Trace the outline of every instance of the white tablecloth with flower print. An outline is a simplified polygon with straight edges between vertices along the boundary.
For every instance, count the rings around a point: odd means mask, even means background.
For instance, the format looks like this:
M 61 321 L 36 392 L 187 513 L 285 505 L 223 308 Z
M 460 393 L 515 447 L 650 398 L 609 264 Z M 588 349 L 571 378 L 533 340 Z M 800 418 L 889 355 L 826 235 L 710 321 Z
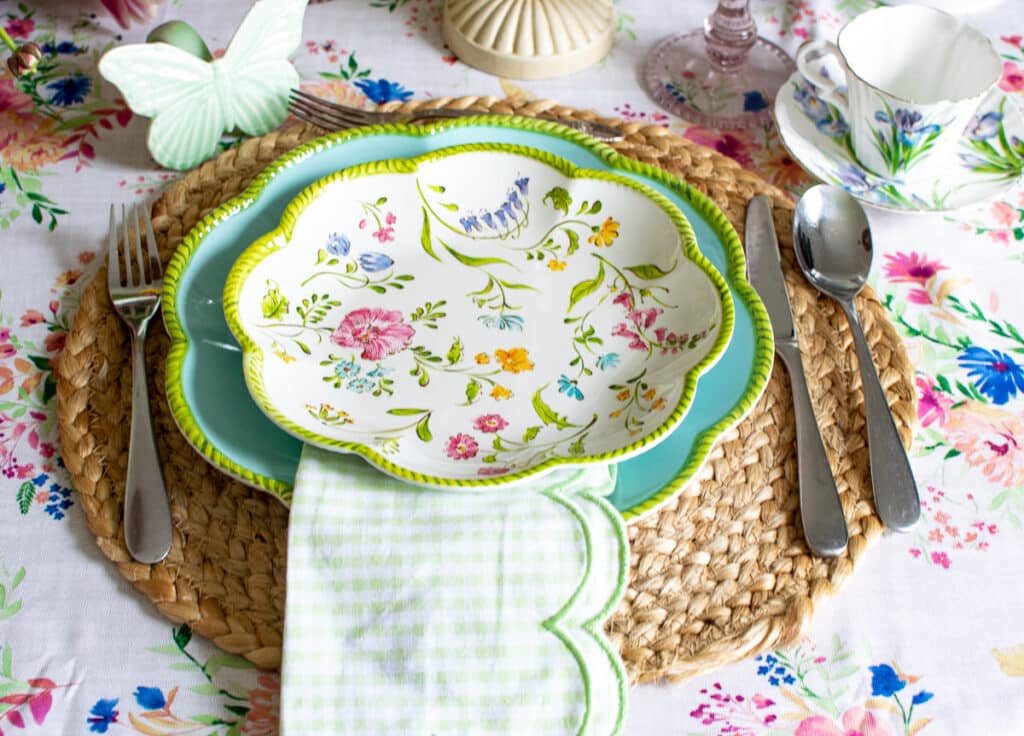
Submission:
M 943 215 L 870 214 L 878 255 L 872 279 L 916 362 L 919 411 L 913 463 L 922 493 L 924 520 L 913 534 L 886 536 L 839 596 L 821 608 L 805 640 L 795 647 L 738 663 L 681 684 L 639 687 L 631 694 L 628 734 L 796 734 L 800 736 L 988 735 L 1024 733 L 1024 390 L 1024 185 L 989 203 Z M 152 163 L 145 150 L 146 121 L 135 117 L 96 73 L 96 58 L 112 44 L 144 37 L 145 26 L 123 33 L 98 3 L 0 1 L 0 22 L 16 40 L 36 40 L 44 59 L 30 90 L 0 76 L 0 663 L 0 733 L 275 734 L 279 677 L 257 671 L 166 621 L 122 579 L 95 547 L 61 464 L 55 426 L 52 371 L 75 308 L 76 293 L 103 251 L 108 203 L 150 197 L 175 176 Z M 440 35 L 441 0 L 336 0 L 310 6 L 296 63 L 311 91 L 358 103 L 443 95 L 520 93 L 665 126 L 728 155 L 794 194 L 809 182 L 769 128 L 737 133 L 693 127 L 660 111 L 637 85 L 638 66 L 650 45 L 669 31 L 694 28 L 714 4 L 618 0 L 616 46 L 605 63 L 571 78 L 514 84 L 471 70 L 445 50 Z M 805 38 L 832 37 L 845 21 L 875 4 L 866 0 L 754 1 L 760 31 L 792 52 Z M 985 2 L 966 18 L 989 34 L 1006 64 L 1001 86 L 1015 103 L 1024 101 L 1024 4 Z M 248 3 L 172 0 L 161 11 L 165 18 L 186 17 L 216 49 L 224 46 Z

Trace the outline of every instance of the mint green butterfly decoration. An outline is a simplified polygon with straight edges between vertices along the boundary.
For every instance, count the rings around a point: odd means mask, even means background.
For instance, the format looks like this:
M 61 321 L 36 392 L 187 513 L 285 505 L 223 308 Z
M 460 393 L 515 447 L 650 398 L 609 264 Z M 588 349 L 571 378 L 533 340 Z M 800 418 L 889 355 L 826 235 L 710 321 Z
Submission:
M 167 168 L 183 170 L 195 167 L 214 154 L 222 133 L 238 128 L 250 136 L 263 135 L 278 126 L 286 117 L 289 90 L 298 86 L 300 76 L 288 59 L 302 40 L 302 21 L 308 0 L 257 0 L 246 15 L 221 58 L 206 61 L 165 42 L 126 45 L 112 49 L 100 59 L 99 70 L 103 77 L 118 87 L 133 112 L 152 119 L 148 135 L 148 147 L 155 160 Z

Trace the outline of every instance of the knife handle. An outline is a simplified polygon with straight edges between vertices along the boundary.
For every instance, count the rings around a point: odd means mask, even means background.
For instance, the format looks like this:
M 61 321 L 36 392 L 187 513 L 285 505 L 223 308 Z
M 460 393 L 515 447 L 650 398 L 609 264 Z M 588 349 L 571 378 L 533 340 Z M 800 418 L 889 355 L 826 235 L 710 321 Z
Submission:
M 796 343 L 776 342 L 776 351 L 786 367 L 790 378 L 795 416 L 800 510 L 805 539 L 812 552 L 823 557 L 837 557 L 845 551 L 848 541 L 848 531 L 838 491 L 815 416 L 804 373 L 799 347 Z

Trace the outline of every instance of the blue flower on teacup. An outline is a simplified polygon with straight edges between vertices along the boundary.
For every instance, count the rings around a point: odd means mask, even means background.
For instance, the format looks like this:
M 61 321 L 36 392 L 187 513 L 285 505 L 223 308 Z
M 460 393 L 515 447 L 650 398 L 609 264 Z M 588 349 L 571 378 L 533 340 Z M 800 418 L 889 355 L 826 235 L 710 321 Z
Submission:
M 920 112 L 898 107 L 890 116 L 889 112 L 880 110 L 876 111 L 874 116 L 876 121 L 896 127 L 901 143 L 906 146 L 911 147 L 924 136 L 935 134 L 941 130 L 941 126 L 934 124 L 923 124 L 923 117 Z
M 840 138 L 848 132 L 848 126 L 836 110 L 819 97 L 814 88 L 809 85 L 803 85 L 797 87 L 794 93 L 794 99 L 801 107 L 804 113 L 814 122 L 817 129 L 830 138 Z
M 867 192 L 875 187 L 868 182 L 866 171 L 853 164 L 849 164 L 836 172 L 837 179 L 842 186 L 849 191 L 854 192 Z
M 967 126 L 967 130 L 969 137 L 973 140 L 985 140 L 993 137 L 998 134 L 1003 118 L 1003 114 L 996 111 L 990 111 L 981 116 L 974 115 Z

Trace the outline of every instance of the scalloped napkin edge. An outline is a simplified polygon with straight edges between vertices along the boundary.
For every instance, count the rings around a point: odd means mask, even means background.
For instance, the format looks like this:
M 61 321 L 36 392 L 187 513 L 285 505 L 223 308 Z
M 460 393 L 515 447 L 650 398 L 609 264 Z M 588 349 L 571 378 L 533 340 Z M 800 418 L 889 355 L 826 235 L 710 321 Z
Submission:
M 602 736 L 619 733 L 624 723 L 628 686 L 622 661 L 603 633 L 603 625 L 626 592 L 629 552 L 624 521 L 604 497 L 615 484 L 614 465 L 557 470 L 516 491 L 425 490 L 383 475 L 359 459 L 306 446 L 300 462 L 290 520 L 281 707 L 283 736 L 313 733 L 358 734 L 414 734 L 557 733 Z

